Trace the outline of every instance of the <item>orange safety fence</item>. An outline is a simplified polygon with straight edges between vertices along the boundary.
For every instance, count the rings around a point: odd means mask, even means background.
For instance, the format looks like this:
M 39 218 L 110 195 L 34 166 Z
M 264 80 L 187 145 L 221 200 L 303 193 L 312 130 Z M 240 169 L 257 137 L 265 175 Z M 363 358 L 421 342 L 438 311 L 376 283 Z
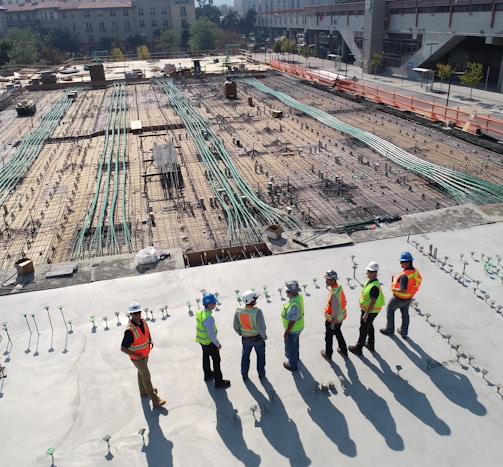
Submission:
M 422 95 L 405 95 L 395 90 L 385 89 L 380 86 L 350 79 L 336 73 L 317 69 L 310 69 L 297 65 L 274 60 L 269 63 L 271 68 L 309 80 L 334 87 L 352 95 L 357 99 L 362 97 L 373 102 L 385 104 L 401 110 L 411 112 L 437 122 L 444 122 L 447 126 L 451 121 L 457 127 L 474 134 L 481 133 L 499 140 L 503 140 L 503 120 L 487 115 L 481 115 L 475 109 L 445 106 L 441 103 L 425 99 Z

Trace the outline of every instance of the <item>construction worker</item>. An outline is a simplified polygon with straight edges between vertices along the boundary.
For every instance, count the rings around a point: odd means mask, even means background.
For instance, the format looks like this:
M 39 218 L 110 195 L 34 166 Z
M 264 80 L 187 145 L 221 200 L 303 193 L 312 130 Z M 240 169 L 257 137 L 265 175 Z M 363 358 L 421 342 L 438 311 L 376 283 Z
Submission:
M 130 320 L 125 330 L 123 339 L 121 345 L 121 351 L 127 354 L 138 371 L 138 384 L 141 397 L 149 396 L 154 407 L 159 407 L 164 405 L 166 401 L 157 395 L 157 388 L 154 388 L 151 382 L 151 377 L 148 365 L 148 357 L 151 350 L 154 346 L 148 326 L 145 320 L 141 318 L 141 313 L 142 309 L 139 303 L 133 301 L 129 306 L 128 311 L 130 316 Z
M 337 352 L 345 358 L 348 358 L 347 350 L 347 346 L 341 330 L 341 326 L 346 318 L 346 298 L 342 286 L 338 284 L 338 278 L 337 273 L 333 270 L 328 270 L 324 276 L 326 285 L 329 290 L 328 300 L 324 309 L 325 323 L 325 349 L 321 351 L 321 356 L 327 360 L 332 360 L 333 348 L 333 337 L 336 337 L 338 344 Z
M 221 360 L 219 351 L 222 347 L 217 337 L 217 328 L 213 317 L 212 312 L 216 307 L 218 301 L 215 295 L 211 293 L 204 293 L 202 300 L 203 309 L 199 309 L 196 314 L 196 342 L 200 342 L 202 349 L 202 362 L 204 374 L 204 380 L 208 381 L 213 379 L 216 388 L 224 388 L 230 386 L 230 381 L 223 379 L 220 364 Z M 210 358 L 213 364 L 213 370 L 211 370 Z
M 267 340 L 265 320 L 261 309 L 257 308 L 256 303 L 259 295 L 252 290 L 248 290 L 243 293 L 241 298 L 244 305 L 237 308 L 235 313 L 233 326 L 235 331 L 242 337 L 241 373 L 244 381 L 248 380 L 248 374 L 250 363 L 250 358 L 251 350 L 255 349 L 257 360 L 257 371 L 260 379 L 265 378 L 265 340 Z
M 387 335 L 393 335 L 394 331 L 394 318 L 396 309 L 400 309 L 402 317 L 401 327 L 396 330 L 405 340 L 407 338 L 409 325 L 409 306 L 412 299 L 418 290 L 422 282 L 422 277 L 418 270 L 413 265 L 413 258 L 410 252 L 406 251 L 399 256 L 400 264 L 403 270 L 394 278 L 392 277 L 391 291 L 393 296 L 386 308 L 387 323 L 385 328 L 380 329 L 381 333 Z
M 362 356 L 362 350 L 364 346 L 372 352 L 375 352 L 375 334 L 373 325 L 373 321 L 377 316 L 385 302 L 384 298 L 377 275 L 379 268 L 378 262 L 370 262 L 366 269 L 367 280 L 362 289 L 359 301 L 361 314 L 358 344 L 347 347 L 351 352 Z
M 289 359 L 283 363 L 283 366 L 290 371 L 298 371 L 299 349 L 299 342 L 300 334 L 304 327 L 304 303 L 300 288 L 297 281 L 293 280 L 285 283 L 285 290 L 288 300 L 283 306 L 281 315 L 284 328 L 285 355 Z

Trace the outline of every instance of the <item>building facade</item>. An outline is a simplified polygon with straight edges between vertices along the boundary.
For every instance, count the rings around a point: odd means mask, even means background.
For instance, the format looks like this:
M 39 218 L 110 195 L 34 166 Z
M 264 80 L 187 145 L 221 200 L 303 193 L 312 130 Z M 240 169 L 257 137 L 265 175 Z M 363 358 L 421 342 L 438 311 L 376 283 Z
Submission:
M 389 72 L 403 76 L 412 73 L 413 68 L 426 67 L 434 69 L 436 62 L 448 63 L 460 70 L 469 62 L 483 63 L 488 82 L 495 89 L 503 93 L 503 0 L 369 0 L 357 2 L 340 1 L 328 2 L 313 0 L 250 0 L 257 14 L 257 28 L 264 32 L 271 41 L 283 35 L 291 39 L 302 35 L 303 41 L 314 49 L 319 57 L 327 57 L 334 54 L 355 62 L 366 69 L 370 58 L 375 52 L 383 55 L 385 68 Z
M 155 33 L 167 29 L 182 33 L 188 30 L 189 26 L 195 22 L 195 13 L 194 0 L 135 0 L 113 1 L 31 0 L 0 0 L 0 7 L 4 9 L 5 19 L 8 28 L 13 27 L 29 28 L 40 27 L 65 31 L 75 39 L 81 49 L 86 52 L 90 52 L 96 49 L 103 38 L 117 38 L 120 42 L 125 43 L 127 39 L 138 35 L 142 36 L 149 47 L 153 47 Z

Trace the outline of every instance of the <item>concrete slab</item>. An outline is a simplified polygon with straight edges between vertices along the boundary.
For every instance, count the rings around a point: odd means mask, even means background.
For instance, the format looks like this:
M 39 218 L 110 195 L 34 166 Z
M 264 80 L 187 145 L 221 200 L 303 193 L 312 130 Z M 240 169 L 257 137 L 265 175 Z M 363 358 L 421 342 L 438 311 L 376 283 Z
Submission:
M 289 465 L 418 465 L 495 466 L 501 464 L 500 436 L 503 370 L 500 360 L 503 336 L 501 260 L 503 223 L 494 223 L 460 229 L 426 232 L 332 248 L 268 256 L 249 260 L 185 269 L 181 268 L 124 277 L 108 265 L 110 279 L 0 297 L 2 365 L 8 377 L 0 379 L 1 465 L 18 466 L 51 466 L 48 448 L 54 448 L 54 465 L 80 466 Z M 326 362 L 319 353 L 324 344 L 323 308 L 327 298 L 323 277 L 325 270 L 336 268 L 348 299 L 348 317 L 342 329 L 349 345 L 357 340 L 359 322 L 358 299 L 368 261 L 380 262 L 379 275 L 387 301 L 391 275 L 399 272 L 398 256 L 404 249 L 411 251 L 425 280 L 411 309 L 410 339 L 376 335 L 376 353 Z M 155 344 L 149 362 L 154 383 L 167 401 L 164 409 L 152 408 L 148 401 L 139 398 L 134 367 L 119 348 L 127 320 L 125 313 L 132 299 L 149 309 L 148 320 Z M 253 354 L 249 381 L 245 384 L 240 377 L 241 341 L 231 327 L 238 296 L 249 287 L 256 287 L 267 324 L 267 380 L 258 380 Z M 203 381 L 200 347 L 194 342 L 194 312 L 203 290 L 218 292 L 221 303 L 215 313 L 220 338 L 223 373 L 233 383 L 228 390 L 218 390 Z M 301 367 L 295 374 L 283 370 L 283 343 L 280 313 L 285 297 L 277 291 L 290 279 L 297 279 L 304 289 L 306 310 L 304 330 L 300 338 Z M 385 324 L 384 310 L 376 320 L 376 329 Z M 436 258 L 429 254 L 430 244 L 437 252 Z M 168 316 L 158 310 L 168 304 Z M 324 382 L 328 390 L 318 390 Z M 109 435 L 110 450 L 104 439 Z

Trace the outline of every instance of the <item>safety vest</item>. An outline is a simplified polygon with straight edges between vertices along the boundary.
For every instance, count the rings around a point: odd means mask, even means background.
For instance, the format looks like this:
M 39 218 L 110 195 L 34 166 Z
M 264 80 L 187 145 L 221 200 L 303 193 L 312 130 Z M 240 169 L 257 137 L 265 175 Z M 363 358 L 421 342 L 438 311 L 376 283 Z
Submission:
M 259 332 L 257 324 L 257 307 L 250 308 L 242 307 L 238 307 L 237 310 L 241 334 L 244 337 L 249 337 L 259 335 Z
M 132 332 L 134 338 L 133 342 L 129 348 L 131 351 L 136 352 L 134 356 L 130 355 L 131 360 L 140 360 L 148 356 L 151 348 L 150 343 L 150 334 L 148 326 L 145 320 L 141 319 L 142 323 L 143 322 L 145 333 L 142 333 L 141 328 L 130 321 L 126 328 L 128 330 Z
M 375 280 L 366 282 L 362 289 L 360 299 L 359 298 L 360 307 L 363 311 L 367 311 L 368 306 L 371 300 L 370 296 L 370 292 L 373 287 L 377 286 L 379 290 L 379 295 L 373 307 L 370 311 L 370 313 L 379 313 L 381 309 L 385 302 L 383 293 L 382 292 L 379 281 L 376 278 Z
M 203 324 L 206 318 L 212 315 L 211 311 L 203 310 L 204 309 L 199 309 L 196 314 L 196 341 L 204 345 L 208 345 L 212 342 L 210 338 L 206 329 Z M 217 333 L 216 324 L 214 324 L 214 329 L 216 335 Z
M 291 307 L 295 304 L 300 308 L 300 312 L 299 317 L 289 332 L 293 333 L 300 332 L 304 327 L 304 306 L 302 294 L 298 294 L 290 299 L 289 301 L 284 304 L 282 310 L 282 315 L 281 313 L 283 325 L 286 330 L 290 321 L 286 318 Z
M 342 316 L 339 322 L 343 321 L 346 317 L 347 313 L 346 312 L 346 297 L 341 285 L 337 285 L 330 290 L 328 297 L 328 301 L 326 306 L 324 310 L 325 315 L 325 319 L 330 322 L 332 322 L 332 308 L 331 301 L 333 295 L 339 300 L 340 307 L 340 311 Z
M 411 269 L 413 270 L 405 270 L 401 272 L 397 276 L 392 284 L 392 288 L 392 292 L 397 298 L 404 299 L 409 299 L 413 297 L 418 290 L 422 282 L 422 276 L 416 268 Z M 400 278 L 404 275 L 406 275 L 408 279 L 407 288 L 405 293 L 402 293 L 393 289 L 394 288 L 400 288 Z

